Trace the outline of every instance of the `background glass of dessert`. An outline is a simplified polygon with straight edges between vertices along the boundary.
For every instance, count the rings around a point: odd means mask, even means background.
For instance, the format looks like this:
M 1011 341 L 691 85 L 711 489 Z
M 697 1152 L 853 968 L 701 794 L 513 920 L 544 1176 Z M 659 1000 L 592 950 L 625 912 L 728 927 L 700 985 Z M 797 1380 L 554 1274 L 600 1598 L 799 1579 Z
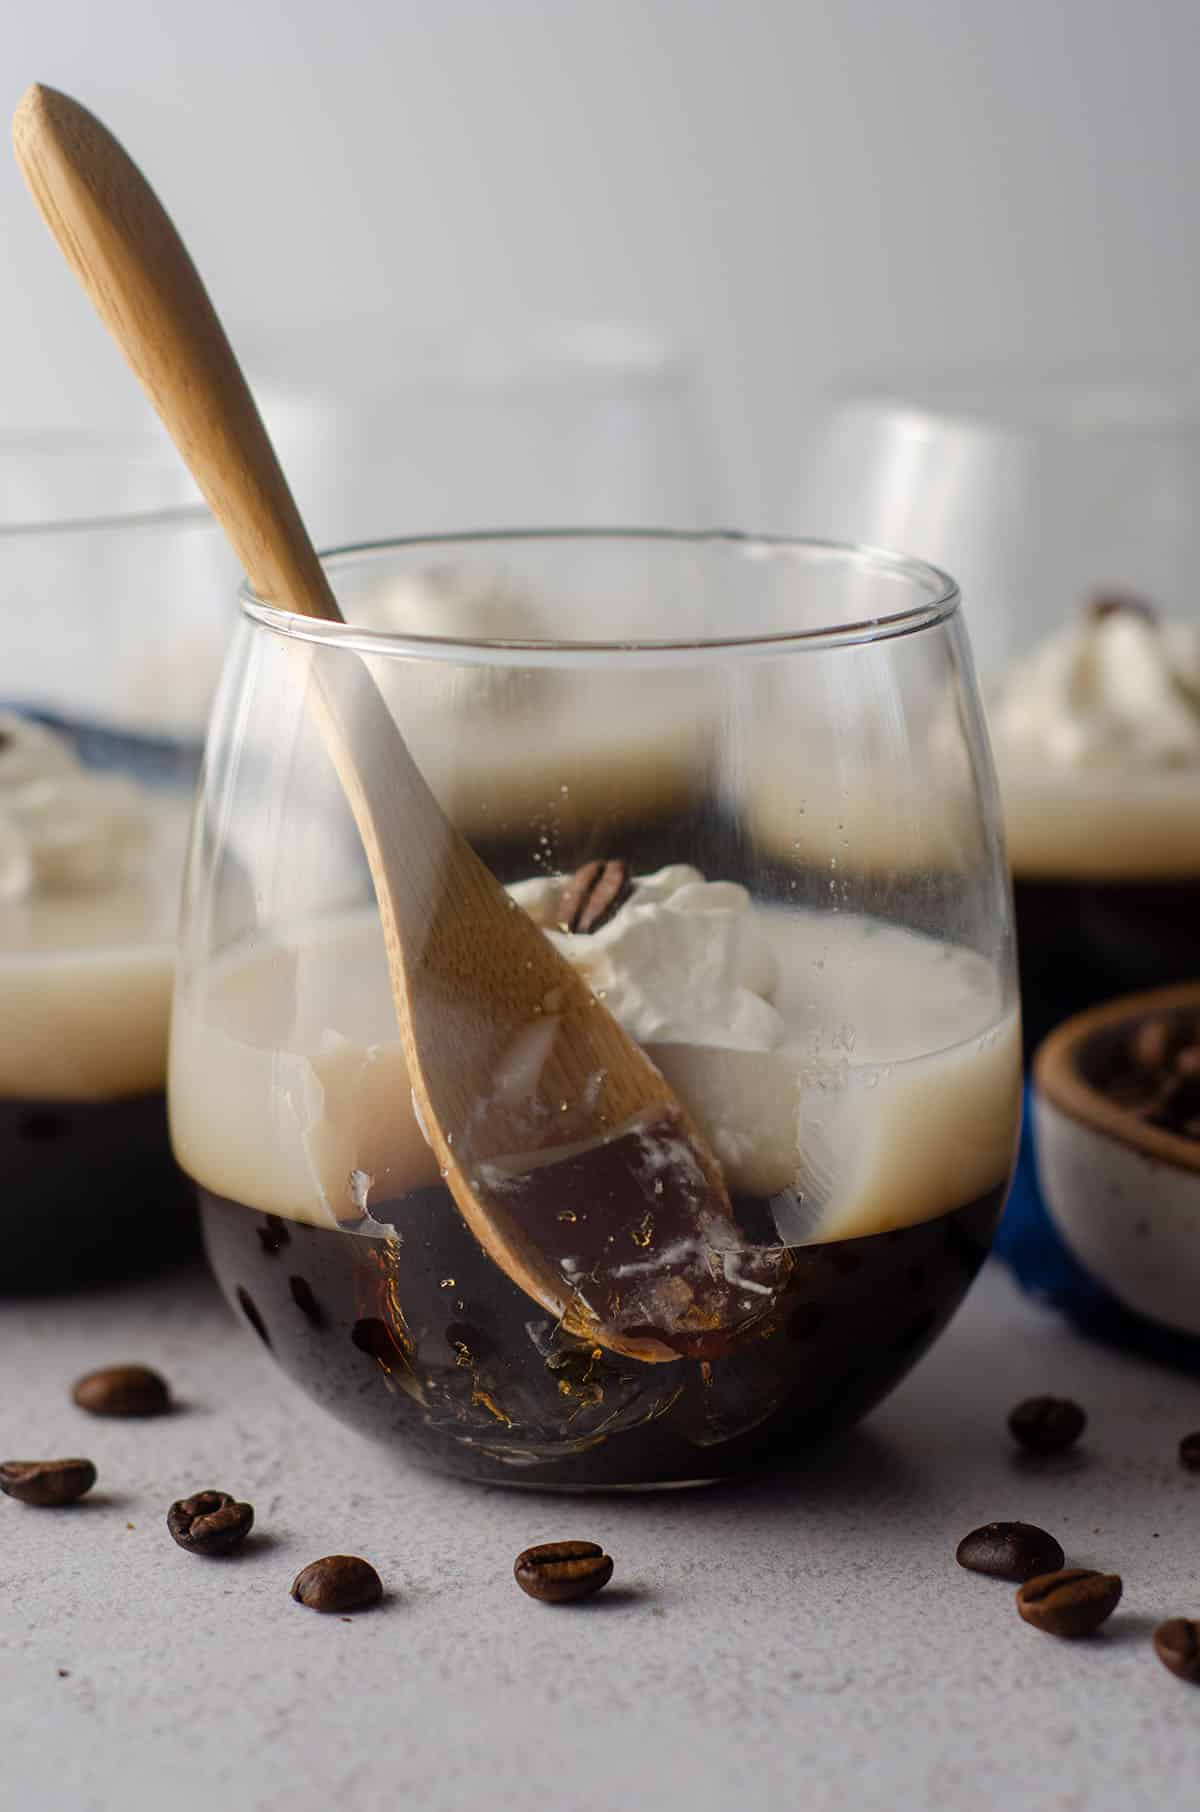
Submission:
M 699 1482 L 791 1453 L 867 1411 L 937 1336 L 984 1259 L 1009 1178 L 1019 1104 L 1020 1050 L 1010 905 L 994 779 L 954 585 L 933 569 L 882 554 L 721 536 L 549 532 L 395 543 L 332 556 L 327 567 L 349 625 L 303 624 L 248 597 L 213 714 L 185 893 L 168 1075 L 173 1148 L 199 1189 L 207 1249 L 226 1296 L 286 1372 L 332 1412 L 434 1466 L 491 1482 L 583 1487 Z M 573 1335 L 487 1256 L 464 1225 L 414 1113 L 371 882 L 342 789 L 307 701 L 313 677 L 364 659 L 446 813 L 667 1077 L 706 1136 L 728 1186 L 732 1218 L 698 1232 L 648 1199 L 626 1206 L 546 1189 L 527 1230 L 572 1290 L 611 1285 L 672 1310 L 655 1363 Z M 593 922 L 572 907 L 569 880 L 590 862 L 606 864 L 607 910 Z
M 1200 392 L 1193 378 L 1166 383 L 1083 381 L 1015 374 L 972 379 L 930 374 L 856 387 L 835 400 L 815 431 L 797 494 L 796 520 L 831 524 L 837 534 L 913 549 L 950 567 L 963 582 L 1002 790 L 1015 890 L 1027 1051 L 1069 1014 L 1119 993 L 1200 975 Z
M 0 1180 L 6 1207 L 0 1292 L 60 1285 L 138 1267 L 194 1238 L 194 1211 L 169 1154 L 164 1097 L 168 1022 L 180 880 L 205 718 L 233 614 L 227 602 L 234 564 L 175 463 L 135 444 L 43 438 L 0 439 L 0 595 L 4 611 L 6 654 L 0 685 Z
M 604 526 L 705 528 L 728 517 L 727 483 L 707 428 L 697 374 L 682 353 L 646 324 L 605 320 L 479 321 L 471 332 L 447 329 L 421 336 L 389 310 L 272 324 L 270 338 L 248 335 L 246 368 L 310 529 L 320 542 L 344 544 L 387 535 L 456 532 L 464 525 L 570 527 Z

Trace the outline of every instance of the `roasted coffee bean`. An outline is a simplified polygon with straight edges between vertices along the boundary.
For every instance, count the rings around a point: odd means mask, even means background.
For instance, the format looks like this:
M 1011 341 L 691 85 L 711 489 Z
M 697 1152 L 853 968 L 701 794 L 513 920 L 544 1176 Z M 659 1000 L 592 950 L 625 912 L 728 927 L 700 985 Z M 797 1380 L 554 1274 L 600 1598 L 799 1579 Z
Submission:
M 358 1557 L 346 1555 L 331 1555 L 309 1564 L 296 1576 L 291 1588 L 291 1596 L 298 1602 L 319 1612 L 339 1614 L 370 1607 L 382 1599 L 383 1587 L 379 1575 L 368 1562 Z
M 541 1544 L 523 1551 L 514 1562 L 514 1575 L 519 1586 L 530 1596 L 547 1603 L 564 1603 L 589 1597 L 603 1588 L 612 1576 L 613 1562 L 598 1544 L 584 1541 L 562 1541 Z
M 254 1512 L 250 1504 L 237 1501 L 229 1494 L 210 1489 L 199 1492 L 172 1504 L 167 1515 L 167 1526 L 174 1541 L 187 1551 L 208 1557 L 225 1556 L 244 1541 L 253 1526 Z
M 1036 1396 L 1023 1400 L 1014 1407 L 1008 1418 L 1009 1431 L 1021 1446 L 1034 1453 L 1046 1455 L 1062 1452 L 1074 1444 L 1086 1427 L 1086 1415 L 1080 1406 L 1071 1400 L 1049 1396 Z
M 584 865 L 565 883 L 560 897 L 557 916 L 559 922 L 571 933 L 595 933 L 613 917 L 633 889 L 628 862 L 616 859 L 604 861 L 596 860 Z
M 1178 1617 L 1167 1620 L 1156 1629 L 1153 1637 L 1154 1647 L 1159 1659 L 1173 1674 L 1191 1683 L 1200 1684 L 1200 1622 Z
M 1146 1117 L 1150 1123 L 1178 1136 L 1190 1138 L 1200 1137 L 1200 1074 L 1176 1074 L 1167 1081 Z
M 1144 1070 L 1157 1071 L 1165 1068 L 1169 1058 L 1172 1041 L 1172 1028 L 1169 1020 L 1159 1017 L 1152 1017 L 1142 1021 L 1134 1030 L 1129 1043 L 1129 1054 L 1135 1066 Z
M 21 1502 L 41 1507 L 56 1507 L 74 1503 L 88 1492 L 96 1482 L 97 1474 L 95 1465 L 82 1457 L 40 1461 L 0 1461 L 0 1491 Z
M 1156 622 L 1159 614 L 1151 604 L 1135 595 L 1118 593 L 1102 593 L 1094 594 L 1089 602 L 1088 614 L 1093 621 L 1101 621 L 1116 615 L 1134 615 L 1150 623 Z
M 97 1370 L 78 1380 L 73 1389 L 73 1401 L 93 1415 L 126 1418 L 149 1417 L 165 1413 L 171 1408 L 168 1386 L 159 1374 L 149 1368 L 138 1365 L 120 1365 Z
M 1045 1633 L 1068 1639 L 1083 1637 L 1094 1633 L 1116 1608 L 1122 1593 L 1122 1582 L 1119 1577 L 1088 1569 L 1072 1568 L 1056 1571 L 1030 1579 L 1018 1589 L 1016 1596 L 1017 1609 L 1024 1620 Z
M 1184 1077 L 1191 1077 L 1200 1075 L 1200 1044 L 1189 1044 L 1177 1053 L 1174 1066 L 1177 1075 Z
M 956 1551 L 957 1563 L 964 1568 L 1009 1581 L 1020 1582 L 1062 1569 L 1065 1558 L 1062 1547 L 1054 1537 L 1037 1526 L 1018 1522 L 993 1522 L 976 1529 L 963 1538 Z
M 1181 1466 L 1188 1471 L 1200 1472 L 1200 1430 L 1184 1435 L 1179 1444 L 1178 1455 Z

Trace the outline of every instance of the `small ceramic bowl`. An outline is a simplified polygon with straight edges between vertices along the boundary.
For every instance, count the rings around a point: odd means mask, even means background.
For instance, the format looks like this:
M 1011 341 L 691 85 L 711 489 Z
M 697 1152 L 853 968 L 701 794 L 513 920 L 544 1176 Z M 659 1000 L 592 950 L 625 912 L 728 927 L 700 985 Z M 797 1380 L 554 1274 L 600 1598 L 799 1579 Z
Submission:
M 1168 1016 L 1200 1009 L 1199 982 L 1120 998 L 1067 1020 L 1042 1043 L 1034 1062 L 1033 1112 L 1039 1181 L 1047 1210 L 1061 1238 L 1084 1269 L 1126 1307 L 1150 1320 L 1189 1335 L 1200 1336 L 1200 1143 L 1146 1124 L 1098 1087 L 1135 1024 L 1147 1016 Z

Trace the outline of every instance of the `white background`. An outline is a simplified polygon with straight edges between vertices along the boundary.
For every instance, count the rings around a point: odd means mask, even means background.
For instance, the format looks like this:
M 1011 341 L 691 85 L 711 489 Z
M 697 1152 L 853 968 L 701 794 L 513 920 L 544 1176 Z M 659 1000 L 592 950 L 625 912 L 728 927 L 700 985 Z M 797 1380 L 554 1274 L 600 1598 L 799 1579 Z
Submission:
M 6 108 L 34 78 L 72 90 L 110 122 L 161 190 L 242 344 L 268 343 L 290 376 L 318 373 L 331 343 L 322 316 L 384 313 L 387 332 L 346 336 L 381 373 L 433 329 L 558 316 L 649 320 L 696 357 L 709 426 L 727 474 L 727 514 L 746 526 L 819 528 L 789 520 L 797 454 L 815 394 L 848 374 L 934 362 L 1192 366 L 1198 353 L 1197 248 L 1200 244 L 1199 15 L 1190 0 L 612 0 L 0 0 L 0 71 Z M 10 164 L 0 166 L 0 423 L 98 421 L 129 405 L 128 382 L 45 235 Z

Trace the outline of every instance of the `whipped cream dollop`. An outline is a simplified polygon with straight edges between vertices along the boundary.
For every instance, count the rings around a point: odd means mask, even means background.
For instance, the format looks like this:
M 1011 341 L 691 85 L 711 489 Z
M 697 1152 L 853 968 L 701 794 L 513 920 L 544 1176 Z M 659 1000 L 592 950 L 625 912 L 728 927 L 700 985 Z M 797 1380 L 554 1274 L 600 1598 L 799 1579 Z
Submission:
M 643 1045 L 683 1044 L 750 1052 L 772 1051 L 786 1041 L 786 1023 L 772 1001 L 779 980 L 775 956 L 756 924 L 747 889 L 729 881 L 709 881 L 694 867 L 677 863 L 635 880 L 630 896 L 610 920 L 592 933 L 570 933 L 556 919 L 564 883 L 557 879 L 534 878 L 513 884 L 508 892 L 584 976 L 592 990 L 633 1038 Z
M 1200 625 L 1157 618 L 1140 606 L 1120 604 L 1093 610 L 1043 643 L 1012 671 L 989 715 L 998 746 L 1064 768 L 1115 766 L 1155 769 L 1200 764 Z
M 148 839 L 150 819 L 139 788 L 124 778 L 85 769 L 66 740 L 42 725 L 12 713 L 0 713 L 0 902 L 24 901 L 40 895 L 95 890 L 116 879 Z

